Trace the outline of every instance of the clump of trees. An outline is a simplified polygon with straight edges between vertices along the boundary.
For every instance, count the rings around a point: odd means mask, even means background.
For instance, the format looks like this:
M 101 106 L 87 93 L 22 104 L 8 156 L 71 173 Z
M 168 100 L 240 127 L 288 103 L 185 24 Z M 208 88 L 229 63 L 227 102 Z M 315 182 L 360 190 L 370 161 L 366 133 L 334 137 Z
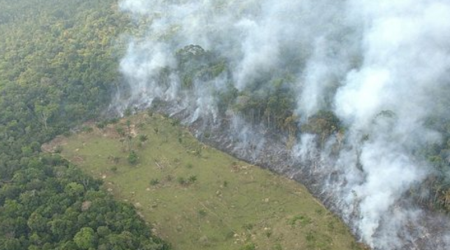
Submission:
M 239 114 L 252 123 L 263 123 L 267 128 L 275 130 L 287 129 L 288 130 L 295 130 L 292 122 L 293 112 L 295 105 L 294 91 L 292 91 L 293 85 L 293 80 L 288 73 L 287 75 L 264 76 L 247 85 L 246 88 L 240 91 L 235 88 L 231 82 L 225 83 L 224 88 L 214 90 L 213 94 L 218 102 L 219 111 L 223 116 L 230 110 Z M 222 75 L 229 79 L 231 79 L 226 59 L 210 51 L 206 51 L 201 47 L 197 45 L 189 45 L 177 51 L 175 55 L 178 63 L 177 67 L 182 83 L 182 87 L 187 90 L 192 90 L 194 87 L 194 82 L 204 82 L 207 89 L 207 82 Z M 162 80 L 169 74 L 165 71 L 161 75 Z M 261 88 L 262 84 L 266 87 Z
M 9 250 L 38 249 L 168 249 L 167 245 L 157 238 L 153 237 L 149 227 L 140 219 L 131 205 L 115 201 L 112 197 L 100 189 L 102 183 L 84 174 L 58 155 L 41 154 L 40 159 L 33 159 L 28 166 L 16 171 L 10 182 L 1 184 L 0 193 L 0 248 Z
M 308 118 L 307 122 L 303 123 L 301 126 L 301 131 L 305 133 L 315 134 L 320 137 L 320 144 L 322 145 L 328 137 L 337 132 L 341 129 L 341 124 L 340 120 L 336 117 L 334 113 L 330 111 L 321 110 L 312 116 Z

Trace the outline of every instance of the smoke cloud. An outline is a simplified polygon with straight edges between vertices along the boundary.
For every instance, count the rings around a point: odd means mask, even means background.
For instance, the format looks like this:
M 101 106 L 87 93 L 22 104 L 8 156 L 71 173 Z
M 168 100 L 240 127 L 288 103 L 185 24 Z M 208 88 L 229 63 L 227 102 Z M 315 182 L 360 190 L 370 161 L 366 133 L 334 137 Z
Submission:
M 228 108 L 225 117 L 220 117 L 221 104 L 216 95 L 225 93 L 230 86 L 253 95 L 269 96 L 274 90 L 270 82 L 280 77 L 290 78 L 285 90 L 294 94 L 294 113 L 299 127 L 320 110 L 330 110 L 338 117 L 346 131 L 332 134 L 320 147 L 316 146 L 320 136 L 309 133 L 299 133 L 289 153 L 300 172 L 315 162 L 310 172 L 320 185 L 320 194 L 327 197 L 329 206 L 341 215 L 360 239 L 375 249 L 450 249 L 450 240 L 444 233 L 450 224 L 445 217 L 422 210 L 407 198 L 409 192 L 437 171 L 416 153 L 428 145 L 440 143 L 445 139 L 439 132 L 425 123 L 431 117 L 448 117 L 448 108 L 442 108 L 450 92 L 450 2 L 443 0 L 340 0 L 304 0 L 300 1 L 282 0 L 205 0 L 201 1 L 179 0 L 121 0 L 120 7 L 134 17 L 142 32 L 131 38 L 126 56 L 122 59 L 120 69 L 129 84 L 129 90 L 118 93 L 114 107 L 120 112 L 131 106 L 146 107 L 159 99 L 171 104 L 171 113 L 184 112 L 188 115 L 185 122 L 191 123 L 200 120 L 212 127 L 225 119 L 234 147 L 248 152 L 252 160 L 258 159 L 267 140 L 253 129 L 256 124 L 251 124 Z M 201 45 L 184 52 L 194 56 L 207 51 L 211 57 L 226 61 L 227 69 L 212 77 L 198 77 L 192 80 L 192 91 L 188 92 L 182 88 L 184 82 L 176 52 L 190 44 Z M 245 96 L 236 98 L 234 105 L 247 102 Z

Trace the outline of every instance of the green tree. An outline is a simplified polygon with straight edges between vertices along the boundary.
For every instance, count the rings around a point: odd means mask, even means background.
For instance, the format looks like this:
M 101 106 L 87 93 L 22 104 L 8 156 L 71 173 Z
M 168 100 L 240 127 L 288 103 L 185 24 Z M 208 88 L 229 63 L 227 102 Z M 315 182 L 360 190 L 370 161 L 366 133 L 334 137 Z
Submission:
M 78 247 L 82 249 L 86 249 L 93 248 L 95 245 L 95 234 L 93 229 L 89 227 L 82 227 L 79 232 L 74 236 L 73 240 Z
M 137 164 L 138 160 L 138 157 L 135 151 L 133 150 L 132 149 L 127 158 L 127 159 L 129 163 L 133 165 Z

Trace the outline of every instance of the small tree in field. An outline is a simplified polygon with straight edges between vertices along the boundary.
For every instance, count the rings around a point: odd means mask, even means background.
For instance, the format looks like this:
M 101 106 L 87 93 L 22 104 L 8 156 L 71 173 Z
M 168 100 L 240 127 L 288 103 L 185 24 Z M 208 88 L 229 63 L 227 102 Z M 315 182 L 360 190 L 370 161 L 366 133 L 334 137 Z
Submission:
M 135 165 L 138 161 L 138 157 L 135 151 L 133 150 L 131 151 L 130 152 L 127 158 L 127 159 L 130 164 Z

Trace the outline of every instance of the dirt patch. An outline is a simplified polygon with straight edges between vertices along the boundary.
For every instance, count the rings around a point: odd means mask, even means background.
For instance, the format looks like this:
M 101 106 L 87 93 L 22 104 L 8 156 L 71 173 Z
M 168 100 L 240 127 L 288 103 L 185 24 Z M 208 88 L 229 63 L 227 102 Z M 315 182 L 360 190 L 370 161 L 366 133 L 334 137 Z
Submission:
M 130 136 L 135 137 L 137 136 L 137 132 L 135 124 L 131 124 L 130 127 Z
M 44 152 L 54 153 L 58 146 L 63 146 L 67 144 L 67 139 L 65 136 L 59 135 L 61 136 L 58 136 L 51 141 L 42 145 L 40 149 Z
M 113 124 L 108 124 L 102 131 L 102 136 L 108 138 L 117 139 L 121 137 L 118 132 L 115 125 Z
M 85 161 L 83 157 L 79 156 L 75 156 L 71 158 L 70 161 L 75 164 L 80 164 L 84 162 Z
M 125 134 L 126 133 L 133 137 L 136 137 L 138 133 L 135 123 L 131 123 L 129 127 L 129 129 L 126 124 L 125 119 L 122 119 L 119 123 L 115 124 L 108 124 L 107 126 L 100 130 L 101 135 L 106 138 L 118 139 L 122 137 L 119 133 L 117 129 L 117 128 L 121 127 L 125 130 Z
M 91 201 L 84 201 L 82 204 L 81 209 L 83 212 L 86 211 L 91 207 L 92 203 Z

